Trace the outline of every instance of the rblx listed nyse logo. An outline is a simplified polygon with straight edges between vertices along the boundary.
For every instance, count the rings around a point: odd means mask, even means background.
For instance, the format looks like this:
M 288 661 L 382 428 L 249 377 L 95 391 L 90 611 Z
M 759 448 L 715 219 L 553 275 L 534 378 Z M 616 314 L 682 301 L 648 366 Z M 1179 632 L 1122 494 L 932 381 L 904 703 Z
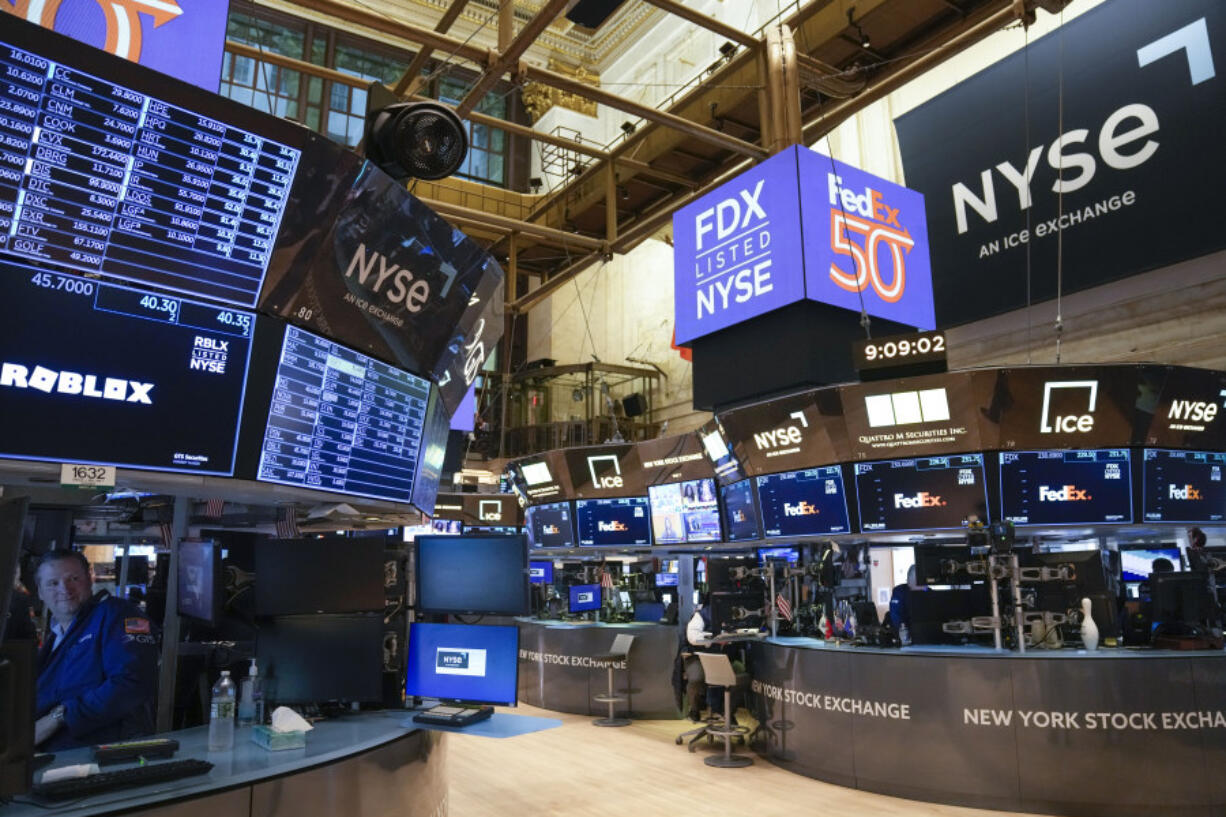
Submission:
M 830 210 L 830 249 L 838 255 L 849 256 L 852 262 L 850 272 L 839 262 L 830 263 L 829 277 L 835 285 L 848 292 L 860 293 L 870 289 L 886 303 L 896 303 L 905 295 L 907 256 L 916 244 L 909 230 L 899 223 L 900 207 L 890 207 L 883 193 L 866 186 L 860 191 L 844 188 L 842 177 L 831 171 L 827 175 Z M 890 269 L 883 269 L 881 263 L 882 249 L 889 250 Z M 853 235 L 858 237 L 858 242 L 852 239 Z

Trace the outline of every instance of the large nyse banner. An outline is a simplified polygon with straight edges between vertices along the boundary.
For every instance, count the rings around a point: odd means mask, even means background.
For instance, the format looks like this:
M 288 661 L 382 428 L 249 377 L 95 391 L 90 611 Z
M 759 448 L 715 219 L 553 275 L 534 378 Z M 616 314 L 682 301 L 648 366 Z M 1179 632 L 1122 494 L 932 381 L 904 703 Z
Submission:
M 1226 95 L 1222 54 L 1226 52 L 1226 6 L 1217 0 L 1162 1 L 1111 0 L 896 120 L 907 184 L 925 194 L 935 276 L 934 290 L 938 323 L 946 327 L 1021 307 L 1027 302 L 1028 275 L 1035 301 L 1055 297 L 1060 268 L 1066 293 L 1226 248 L 1226 233 L 1221 228 L 1220 195 L 1226 181 L 1220 134 L 1226 129 Z

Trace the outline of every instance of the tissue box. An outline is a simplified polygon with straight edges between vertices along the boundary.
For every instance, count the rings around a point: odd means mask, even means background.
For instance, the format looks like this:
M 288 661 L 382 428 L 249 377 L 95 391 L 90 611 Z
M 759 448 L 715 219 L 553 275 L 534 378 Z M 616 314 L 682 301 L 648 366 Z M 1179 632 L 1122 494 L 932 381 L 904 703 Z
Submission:
M 252 742 L 264 749 L 273 751 L 304 748 L 306 741 L 306 733 L 302 731 L 279 732 L 266 725 L 255 725 L 252 730 Z

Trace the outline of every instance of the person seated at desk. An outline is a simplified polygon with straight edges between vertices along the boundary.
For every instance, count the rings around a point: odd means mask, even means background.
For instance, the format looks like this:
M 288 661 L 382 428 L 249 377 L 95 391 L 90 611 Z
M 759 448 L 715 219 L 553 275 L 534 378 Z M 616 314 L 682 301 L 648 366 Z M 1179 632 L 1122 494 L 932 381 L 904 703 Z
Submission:
M 122 740 L 154 733 L 153 706 L 156 693 L 158 652 L 152 624 L 135 605 L 103 591 L 93 595 L 89 563 L 81 553 L 73 551 L 49 551 L 40 560 L 35 574 L 39 597 L 51 612 L 51 627 L 38 654 L 35 744 L 44 752 Z
M 904 626 L 909 630 L 911 623 L 910 597 L 912 592 L 924 589 L 917 582 L 917 574 L 916 567 L 913 563 L 908 569 L 907 576 L 907 582 L 894 587 L 889 604 L 888 617 L 896 632 L 902 635 Z M 909 638 L 903 640 L 903 645 L 909 643 Z
M 722 712 L 723 705 L 723 687 L 706 684 L 701 662 L 695 654 L 685 658 L 684 670 L 686 681 L 686 692 L 690 707 L 689 720 L 696 722 L 702 719 L 700 704 L 704 686 L 707 709 L 714 713 Z M 691 652 L 726 652 L 729 646 L 712 643 L 715 628 L 707 602 L 709 598 L 704 595 L 687 625 L 686 640 Z M 729 725 L 737 725 L 735 713 L 739 705 L 738 694 L 734 692 L 732 704 L 732 714 Z M 743 667 L 736 667 L 739 662 L 733 661 L 734 670 L 743 671 Z

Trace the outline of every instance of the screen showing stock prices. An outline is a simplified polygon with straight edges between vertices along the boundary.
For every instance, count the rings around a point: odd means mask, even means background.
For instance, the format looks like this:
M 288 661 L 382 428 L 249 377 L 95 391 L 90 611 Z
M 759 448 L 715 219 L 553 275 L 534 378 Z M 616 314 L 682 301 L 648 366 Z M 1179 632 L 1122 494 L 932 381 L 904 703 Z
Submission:
M 1128 449 L 1100 449 L 1096 450 L 1046 451 L 1013 451 L 1000 453 L 1000 474 L 1003 518 L 1016 524 L 1049 524 L 1053 525 L 1132 522 L 1132 488 L 1129 453 Z
M 973 517 L 984 524 L 988 524 L 988 517 L 983 454 L 969 454 L 854 464 L 862 532 L 965 528 Z
M 319 489 L 394 501 L 411 502 L 430 393 L 428 381 L 290 325 L 286 330 L 262 446 L 257 479 L 263 481 Z
M 0 95 L 0 253 L 197 296 L 246 307 L 255 307 L 301 153 L 297 149 L 1 41 L 0 65 L 7 91 Z
M 93 463 L 232 476 L 255 316 L 247 312 L 0 261 L 0 457 Z
M 1226 453 L 1156 449 L 1145 449 L 1143 455 L 1143 493 L 1145 521 L 1219 523 L 1226 519 Z
M 764 537 L 846 533 L 851 531 L 841 469 L 838 465 L 756 477 Z

